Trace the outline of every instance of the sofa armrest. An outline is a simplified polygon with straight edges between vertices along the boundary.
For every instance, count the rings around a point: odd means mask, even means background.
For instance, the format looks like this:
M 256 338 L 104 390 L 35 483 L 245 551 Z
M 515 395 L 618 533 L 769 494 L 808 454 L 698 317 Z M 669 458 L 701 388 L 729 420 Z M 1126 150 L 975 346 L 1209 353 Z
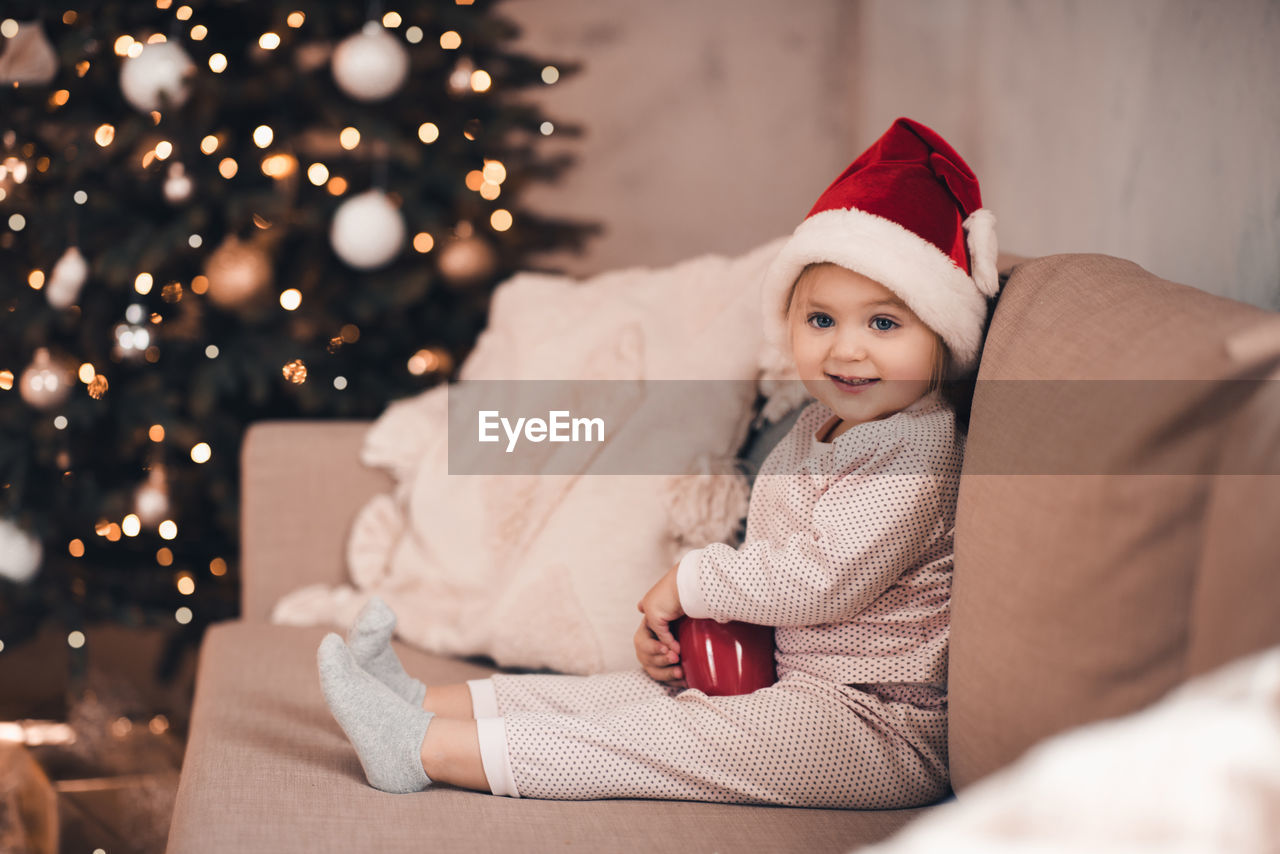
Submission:
M 388 473 L 361 465 L 358 454 L 370 421 L 294 421 L 290 422 L 261 422 L 249 426 L 241 451 L 241 605 L 243 619 L 265 621 L 277 601 L 292 590 L 313 583 L 335 584 L 346 580 L 345 552 L 347 535 L 356 514 L 374 494 L 391 491 L 394 483 Z

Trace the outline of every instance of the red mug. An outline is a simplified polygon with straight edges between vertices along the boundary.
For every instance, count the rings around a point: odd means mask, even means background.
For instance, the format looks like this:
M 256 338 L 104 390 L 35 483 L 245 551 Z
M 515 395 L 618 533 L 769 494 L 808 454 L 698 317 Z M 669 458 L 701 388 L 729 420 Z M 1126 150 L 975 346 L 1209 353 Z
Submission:
M 747 694 L 776 683 L 774 628 L 734 621 L 721 623 L 713 619 L 685 618 L 677 622 L 675 634 L 680 646 L 680 662 L 687 685 L 713 696 Z

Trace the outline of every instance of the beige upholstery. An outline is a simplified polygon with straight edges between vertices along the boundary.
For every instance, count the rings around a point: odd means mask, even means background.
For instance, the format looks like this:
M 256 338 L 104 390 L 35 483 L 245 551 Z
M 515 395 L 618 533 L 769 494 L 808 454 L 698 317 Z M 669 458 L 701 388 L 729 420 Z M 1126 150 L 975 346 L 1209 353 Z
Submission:
M 1247 379 L 1263 375 L 1228 358 L 1227 337 L 1269 316 L 1259 309 L 1161 280 L 1129 262 L 1101 256 L 1056 256 L 1020 265 L 999 298 L 982 358 L 958 505 L 950 670 L 950 762 L 956 791 L 1010 762 L 1036 741 L 1072 726 L 1137 710 L 1188 677 L 1240 654 L 1279 642 L 1280 545 L 1264 507 L 1280 507 L 1280 477 L 1210 476 L 1209 471 L 1250 472 L 1280 456 L 1276 390 Z
M 1276 315 L 1161 280 L 1129 263 L 1099 256 L 1055 256 L 1017 266 L 998 304 L 983 359 L 958 507 L 950 672 L 952 773 L 958 790 L 1014 759 L 1037 740 L 1066 727 L 1139 708 L 1187 677 L 1233 657 L 1280 641 L 1274 603 L 1280 602 L 1280 540 L 1271 529 L 1280 493 L 1280 408 L 1274 388 L 1222 379 L 1261 376 L 1277 368 L 1275 357 L 1244 366 L 1227 361 L 1226 336 Z M 211 627 L 203 643 L 190 737 L 169 842 L 169 852 L 522 851 L 849 851 L 885 836 L 926 810 L 856 812 L 646 801 L 561 802 L 507 799 L 443 788 L 405 797 L 373 791 L 321 699 L 313 655 L 324 630 L 265 625 L 275 599 L 305 583 L 341 581 L 347 530 L 359 506 L 390 481 L 356 460 L 365 422 L 255 424 L 247 436 L 243 459 L 244 619 Z M 446 659 L 401 647 L 409 671 L 433 684 L 489 673 L 481 664 Z M 1113 379 L 1180 379 L 1128 392 Z

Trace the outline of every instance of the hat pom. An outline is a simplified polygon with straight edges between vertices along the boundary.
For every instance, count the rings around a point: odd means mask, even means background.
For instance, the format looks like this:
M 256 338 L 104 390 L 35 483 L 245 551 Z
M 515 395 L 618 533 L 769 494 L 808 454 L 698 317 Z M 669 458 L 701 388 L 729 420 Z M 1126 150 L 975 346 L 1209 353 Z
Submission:
M 995 228 L 996 220 L 994 215 L 990 210 L 983 208 L 975 211 L 964 220 L 963 224 L 966 234 L 973 280 L 979 291 L 988 297 L 995 297 L 999 290 L 999 282 L 997 266 L 998 249 Z

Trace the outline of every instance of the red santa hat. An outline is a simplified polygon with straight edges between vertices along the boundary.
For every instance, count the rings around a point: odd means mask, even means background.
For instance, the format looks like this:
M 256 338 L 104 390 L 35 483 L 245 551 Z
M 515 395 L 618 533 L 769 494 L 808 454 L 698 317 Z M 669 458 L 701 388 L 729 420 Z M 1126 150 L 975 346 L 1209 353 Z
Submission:
M 863 153 L 825 191 L 779 252 L 766 274 L 763 285 L 765 334 L 771 344 L 789 353 L 787 307 L 797 277 L 808 263 L 830 262 L 869 277 L 893 291 L 947 344 L 957 369 L 964 374 L 976 367 L 989 299 L 997 294 L 995 217 L 982 207 L 978 181 L 972 170 L 943 138 L 925 125 L 900 117 L 879 140 Z

